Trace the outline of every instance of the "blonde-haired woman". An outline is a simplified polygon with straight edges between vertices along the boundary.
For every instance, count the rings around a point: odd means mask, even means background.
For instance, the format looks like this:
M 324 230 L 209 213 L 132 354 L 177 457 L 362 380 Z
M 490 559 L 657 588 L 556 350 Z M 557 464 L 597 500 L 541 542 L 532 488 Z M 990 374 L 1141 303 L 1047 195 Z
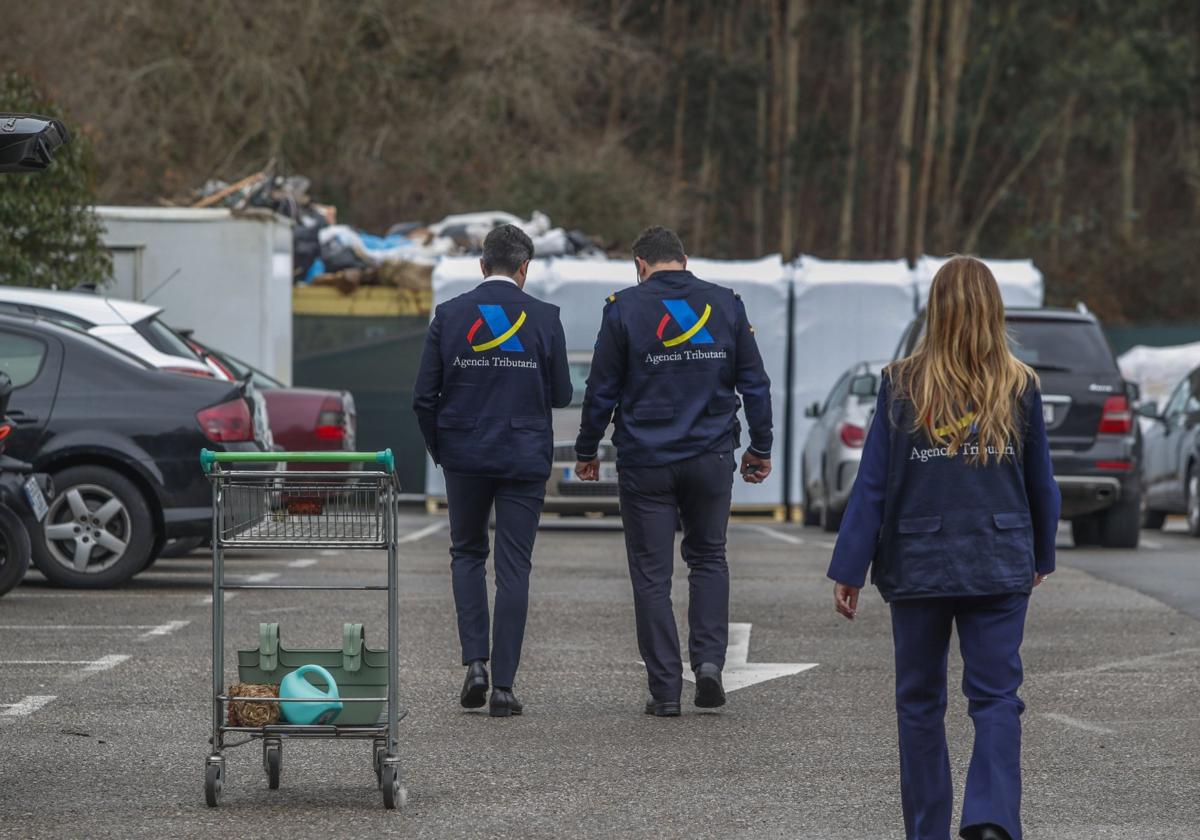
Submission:
M 970 257 L 954 257 L 935 275 L 930 292 L 925 333 L 912 355 L 885 368 L 874 417 L 828 573 L 835 582 L 836 611 L 853 620 L 868 570 L 891 610 L 894 639 L 902 805 L 909 840 L 948 840 L 954 803 L 944 725 L 947 696 L 947 657 L 952 626 L 956 626 L 964 665 L 963 686 L 976 734 L 968 775 L 959 836 L 984 840 L 1021 840 L 1020 728 L 1022 667 L 1019 653 L 1030 591 L 1053 571 L 1060 496 L 1052 475 L 1037 376 L 1010 352 L 999 288 L 985 263 Z

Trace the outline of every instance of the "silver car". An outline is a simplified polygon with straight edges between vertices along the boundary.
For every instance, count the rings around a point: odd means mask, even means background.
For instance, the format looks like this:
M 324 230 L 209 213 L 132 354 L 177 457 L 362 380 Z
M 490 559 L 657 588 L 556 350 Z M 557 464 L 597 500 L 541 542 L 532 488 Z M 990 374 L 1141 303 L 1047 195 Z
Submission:
M 813 403 L 805 408 L 805 416 L 816 420 L 805 442 L 801 460 L 804 525 L 815 525 L 819 523 L 825 531 L 838 531 L 858 469 L 867 432 L 872 419 L 879 383 L 879 374 L 886 362 L 860 362 L 845 371 L 832 388 L 824 403 Z
M 555 440 L 552 471 L 547 486 L 544 511 L 563 514 L 616 513 L 619 509 L 616 466 L 616 450 L 609 440 L 602 441 L 599 448 L 600 472 L 598 482 L 581 482 L 574 474 L 576 455 L 574 445 L 580 428 L 581 410 L 592 359 L 592 351 L 568 353 L 568 360 L 573 390 L 572 402 L 568 407 L 553 410 L 553 428 Z

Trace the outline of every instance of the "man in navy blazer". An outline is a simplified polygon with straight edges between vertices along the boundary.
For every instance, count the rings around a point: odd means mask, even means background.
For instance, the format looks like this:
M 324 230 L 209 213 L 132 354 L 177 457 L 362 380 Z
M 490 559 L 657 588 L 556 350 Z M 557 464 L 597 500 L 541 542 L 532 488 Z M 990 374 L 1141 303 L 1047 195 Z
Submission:
M 444 471 L 449 509 L 453 587 L 463 662 L 468 668 L 460 699 L 465 708 L 483 707 L 488 689 L 487 661 L 492 661 L 494 683 L 488 709 L 494 718 L 521 714 L 523 708 L 511 691 L 520 658 L 527 612 L 531 555 L 552 461 L 552 409 L 569 405 L 572 395 L 564 336 L 558 309 L 523 292 L 533 248 L 532 240 L 518 227 L 503 224 L 487 235 L 480 263 L 484 279 L 479 286 L 437 307 L 430 325 L 415 386 L 413 404 L 429 453 Z M 496 513 L 495 560 L 496 592 L 490 656 L 486 575 L 489 521 L 493 505 Z

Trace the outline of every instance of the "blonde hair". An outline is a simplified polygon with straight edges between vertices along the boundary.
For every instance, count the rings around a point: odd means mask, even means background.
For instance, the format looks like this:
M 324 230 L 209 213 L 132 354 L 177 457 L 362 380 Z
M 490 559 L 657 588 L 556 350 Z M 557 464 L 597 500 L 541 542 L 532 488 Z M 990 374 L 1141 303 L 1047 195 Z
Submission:
M 946 447 L 949 455 L 956 455 L 973 434 L 977 434 L 977 446 L 969 449 L 968 460 L 985 466 L 991 459 L 1000 460 L 1020 446 L 1018 402 L 1029 387 L 1038 385 L 1035 372 L 1011 353 L 1006 327 L 1003 302 L 994 276 L 983 262 L 970 256 L 955 256 L 942 266 L 933 279 L 928 301 L 926 330 L 911 355 L 887 367 L 894 395 L 913 404 L 913 432 L 923 430 L 933 444 Z

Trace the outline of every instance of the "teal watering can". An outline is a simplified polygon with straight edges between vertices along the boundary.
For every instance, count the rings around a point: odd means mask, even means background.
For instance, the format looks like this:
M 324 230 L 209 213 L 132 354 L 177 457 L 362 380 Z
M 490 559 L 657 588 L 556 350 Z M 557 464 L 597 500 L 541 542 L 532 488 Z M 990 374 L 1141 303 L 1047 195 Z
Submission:
M 307 664 L 286 675 L 280 684 L 279 695 L 284 702 L 280 703 L 281 715 L 289 724 L 304 725 L 321 725 L 331 723 L 342 710 L 343 705 L 339 698 L 338 688 L 331 674 L 324 668 L 315 664 Z M 326 688 L 322 690 L 305 679 L 305 673 L 315 673 L 326 683 Z M 324 700 L 328 702 L 285 702 L 289 699 Z

